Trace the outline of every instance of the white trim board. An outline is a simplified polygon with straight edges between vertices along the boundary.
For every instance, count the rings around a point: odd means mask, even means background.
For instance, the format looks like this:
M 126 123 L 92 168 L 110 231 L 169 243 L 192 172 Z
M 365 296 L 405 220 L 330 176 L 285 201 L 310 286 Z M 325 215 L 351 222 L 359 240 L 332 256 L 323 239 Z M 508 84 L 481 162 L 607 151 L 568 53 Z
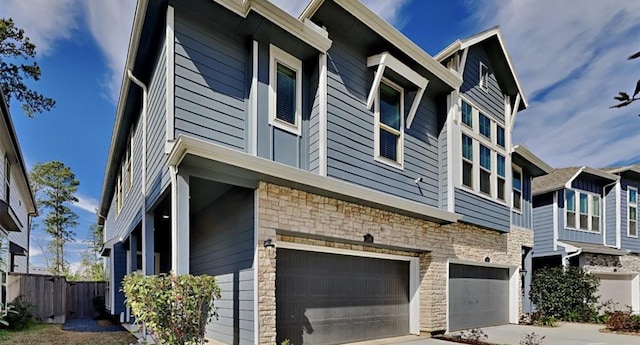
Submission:
M 165 84 L 166 90 L 166 142 L 174 140 L 175 132 L 175 109 L 174 105 L 175 99 L 175 31 L 174 8 L 168 5 L 166 17 L 166 34 L 165 38 L 166 68 Z M 167 145 L 165 146 L 165 153 L 169 153 Z
M 301 135 L 302 121 L 302 75 L 303 73 L 301 60 L 272 44 L 270 44 L 269 55 L 270 53 L 269 72 L 269 125 L 276 127 L 299 136 Z M 277 97 L 278 93 L 277 86 L 277 68 L 278 64 L 295 72 L 295 106 L 294 123 L 292 124 L 278 118 L 277 115 Z
M 352 256 L 383 259 L 409 262 L 409 271 L 410 275 L 409 279 L 410 301 L 409 305 L 410 315 L 409 326 L 411 334 L 420 335 L 420 258 L 416 256 L 407 256 L 387 254 L 372 252 L 351 250 L 339 248 L 317 246 L 283 241 L 276 243 L 277 248 L 314 252 Z

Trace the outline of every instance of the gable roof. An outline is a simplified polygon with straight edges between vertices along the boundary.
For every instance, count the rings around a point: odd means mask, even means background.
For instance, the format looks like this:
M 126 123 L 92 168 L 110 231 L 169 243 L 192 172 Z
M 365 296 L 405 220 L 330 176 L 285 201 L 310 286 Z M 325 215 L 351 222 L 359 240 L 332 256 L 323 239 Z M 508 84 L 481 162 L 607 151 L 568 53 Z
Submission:
M 526 99 L 525 94 L 522 88 L 515 70 L 514 65 L 505 45 L 498 25 L 491 28 L 464 39 L 458 39 L 434 56 L 437 61 L 442 62 L 455 53 L 463 50 L 480 43 L 492 40 L 496 40 L 502 52 L 502 54 L 509 69 L 513 81 L 521 99 L 519 110 L 523 110 L 528 107 L 528 103 Z
M 537 156 L 530 151 L 527 147 L 522 144 L 520 144 L 513 147 L 512 153 L 518 156 L 525 162 L 530 166 L 529 170 L 531 174 L 535 177 L 551 173 L 554 169 Z
M 462 79 L 457 74 L 453 73 L 426 52 L 397 29 L 382 18 L 358 0 L 311 0 L 297 19 L 303 21 L 310 20 L 325 2 L 331 1 L 339 6 L 359 20 L 369 28 L 395 46 L 439 79 L 454 89 L 459 87 L 462 83 Z
M 558 190 L 563 189 L 582 173 L 588 174 L 604 180 L 615 181 L 619 179 L 619 177 L 608 172 L 598 169 L 582 166 L 584 167 L 571 167 L 556 169 L 550 173 L 533 179 L 532 192 L 534 196 Z

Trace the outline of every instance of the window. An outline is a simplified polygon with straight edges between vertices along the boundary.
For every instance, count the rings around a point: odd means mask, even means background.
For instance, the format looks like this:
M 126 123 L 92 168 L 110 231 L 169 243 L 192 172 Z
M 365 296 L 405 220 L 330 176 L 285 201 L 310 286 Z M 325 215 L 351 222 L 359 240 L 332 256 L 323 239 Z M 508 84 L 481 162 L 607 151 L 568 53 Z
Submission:
M 497 154 L 497 198 L 503 201 L 506 201 L 505 195 L 506 173 L 505 169 L 506 161 L 504 156 Z
M 462 168 L 463 185 L 473 188 L 473 140 L 469 137 L 463 134 L 462 137 L 462 142 L 463 170 Z
M 133 149 L 134 129 L 132 128 L 129 135 L 129 144 L 126 151 L 125 156 L 125 171 L 126 191 L 131 190 L 133 183 L 133 159 L 132 155 Z
M 600 232 L 601 226 L 601 199 L 600 195 L 569 189 L 565 190 L 565 223 L 567 228 L 577 229 L 587 231 Z
M 300 60 L 280 49 L 275 46 L 271 45 L 270 50 L 271 59 L 270 66 L 271 75 L 270 84 L 270 124 L 281 129 L 300 135 L 301 129 L 302 78 L 301 76 L 302 64 Z
M 8 205 L 10 202 L 10 191 L 11 171 L 11 165 L 8 156 L 5 156 L 5 200 Z
M 462 122 L 470 128 L 473 128 L 473 124 L 472 107 L 467 103 L 463 101 L 462 102 Z
M 402 88 L 386 80 L 380 83 L 378 97 L 375 104 L 376 127 L 375 146 L 376 150 L 375 154 L 376 158 L 386 163 L 392 162 L 395 165 L 402 165 L 403 159 L 403 135 L 404 131 L 403 116 L 403 93 Z
M 122 208 L 123 204 L 122 196 L 123 188 L 122 183 L 121 174 L 119 174 L 116 181 L 116 208 L 117 214 L 119 214 Z
M 491 139 L 491 120 L 486 116 L 480 113 L 479 116 L 479 130 L 482 135 L 489 139 Z
M 514 167 L 512 170 L 512 187 L 513 191 L 512 195 L 513 195 L 512 205 L 514 210 L 521 211 L 522 209 L 522 171 L 518 168 Z
M 491 195 L 491 150 L 487 147 L 481 144 L 480 147 L 480 191 L 486 194 Z
M 480 88 L 486 91 L 488 91 L 488 82 L 489 74 L 487 66 L 480 62 L 479 69 L 479 84 Z
M 638 219 L 637 210 L 637 189 L 633 187 L 628 187 L 627 199 L 628 211 L 627 213 L 628 217 L 628 222 L 627 226 L 628 232 L 628 236 L 633 237 L 638 237 L 637 226 Z
M 496 141 L 497 145 L 503 148 L 505 148 L 505 132 L 504 128 L 498 125 L 497 126 L 497 137 Z

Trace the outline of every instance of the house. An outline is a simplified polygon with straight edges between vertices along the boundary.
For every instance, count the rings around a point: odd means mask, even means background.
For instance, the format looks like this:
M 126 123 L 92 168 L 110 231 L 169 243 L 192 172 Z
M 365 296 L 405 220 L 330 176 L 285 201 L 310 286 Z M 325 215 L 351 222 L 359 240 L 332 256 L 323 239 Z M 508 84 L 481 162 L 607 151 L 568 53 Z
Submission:
M 547 175 L 535 178 L 533 183 L 534 217 L 534 238 L 533 261 L 534 269 L 547 266 L 559 265 L 583 267 L 600 278 L 599 301 L 613 300 L 617 309 L 624 310 L 629 306 L 636 312 L 640 310 L 640 242 L 637 235 L 637 190 L 640 186 L 640 166 L 633 165 L 628 167 L 597 169 L 588 167 L 573 167 L 557 169 Z
M 528 106 L 497 28 L 454 43 L 434 58 L 358 1 L 312 0 L 297 19 L 265 0 L 138 1 L 101 196 L 100 221 L 104 224 L 109 292 L 105 302 L 110 312 L 130 321 L 120 288 L 122 277 L 129 272 L 216 275 L 223 292 L 217 303 L 219 319 L 207 326 L 207 337 L 222 343 L 270 344 L 288 339 L 295 343 L 339 343 L 418 333 L 436 334 L 451 330 L 519 322 L 522 264 L 528 262 L 533 243 L 530 180 L 551 169 L 524 147 L 512 145 L 512 129 L 517 113 Z
M 37 216 L 34 197 L 28 179 L 28 175 L 8 105 L 0 90 L 0 160 L 2 161 L 0 169 L 0 267 L 2 291 L 2 303 L 11 302 L 6 300 L 6 272 L 28 273 L 29 267 L 29 234 L 31 218 Z

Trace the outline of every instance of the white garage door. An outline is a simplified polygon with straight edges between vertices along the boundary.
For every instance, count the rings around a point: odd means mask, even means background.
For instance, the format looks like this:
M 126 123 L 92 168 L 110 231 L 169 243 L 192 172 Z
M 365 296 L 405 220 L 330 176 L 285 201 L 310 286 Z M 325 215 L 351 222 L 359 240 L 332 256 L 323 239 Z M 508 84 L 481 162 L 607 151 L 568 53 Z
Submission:
M 627 306 L 632 306 L 632 275 L 599 274 L 595 274 L 600 280 L 600 285 L 599 289 L 600 301 L 603 302 L 611 300 L 616 304 L 615 307 L 616 310 L 627 310 Z

